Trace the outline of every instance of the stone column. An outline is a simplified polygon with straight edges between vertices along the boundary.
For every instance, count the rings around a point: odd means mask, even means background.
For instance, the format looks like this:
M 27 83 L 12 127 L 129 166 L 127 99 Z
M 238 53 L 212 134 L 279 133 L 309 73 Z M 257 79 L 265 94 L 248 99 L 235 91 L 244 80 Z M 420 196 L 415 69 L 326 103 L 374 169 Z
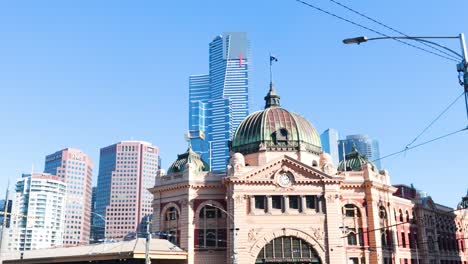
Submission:
M 271 195 L 268 195 L 267 198 L 267 213 L 271 214 L 272 210 L 272 199 Z
M 249 202 L 250 212 L 251 214 L 254 213 L 255 207 L 255 197 L 252 195 L 250 195 L 249 198 Z
M 236 248 L 238 264 L 247 264 L 246 260 L 249 259 L 249 247 L 245 246 L 249 244 L 248 235 L 250 229 L 249 225 L 246 220 L 246 210 L 247 202 L 242 193 L 236 193 L 229 201 L 230 208 L 229 212 L 231 212 L 234 217 L 235 225 L 234 225 L 238 230 L 234 230 L 229 234 L 231 240 L 234 238 L 234 234 L 232 232 L 237 232 L 236 241 Z M 228 254 L 227 258 L 229 259 L 227 263 L 233 263 L 233 259 L 229 256 L 235 252 L 228 250 Z M 229 226 L 232 228 L 232 225 Z
M 284 203 L 283 205 L 284 213 L 287 213 L 285 214 L 289 213 L 289 196 L 285 195 L 284 197 L 283 195 L 283 203 Z
M 190 194 L 190 191 L 188 191 L 184 198 L 181 199 L 179 204 L 181 212 L 180 213 L 179 226 L 180 224 L 180 247 L 188 253 L 187 264 L 195 264 L 194 253 L 194 232 L 195 228 L 193 203 L 194 201 Z
M 316 209 L 315 207 L 316 212 L 321 213 L 323 213 L 323 201 L 324 197 L 322 196 L 316 196 L 315 203 L 315 205 Z
M 339 197 L 339 184 L 328 184 L 324 186 L 325 190 L 324 195 L 325 201 L 318 204 L 324 203 L 326 207 L 325 209 L 326 211 L 326 223 L 325 227 L 327 240 L 328 244 L 327 250 L 328 260 L 323 260 L 324 263 L 335 264 L 339 264 L 348 263 L 345 260 L 345 248 L 343 236 L 342 232 L 340 228 L 342 225 L 341 203 Z
M 301 201 L 301 213 L 305 213 L 306 209 L 307 211 L 306 204 L 306 197 L 305 195 L 301 195 L 300 197 Z

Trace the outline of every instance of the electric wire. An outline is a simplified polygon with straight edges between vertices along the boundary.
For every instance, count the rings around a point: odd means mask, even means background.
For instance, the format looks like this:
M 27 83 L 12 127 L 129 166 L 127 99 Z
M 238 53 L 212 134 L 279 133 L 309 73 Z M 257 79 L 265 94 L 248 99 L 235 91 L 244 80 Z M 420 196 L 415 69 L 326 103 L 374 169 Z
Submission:
M 340 238 L 345 238 L 351 235 L 355 235 L 369 233 L 378 231 L 392 227 L 410 223 L 411 225 L 412 221 L 406 221 L 402 222 L 377 228 L 373 229 L 359 232 L 359 231 L 355 233 L 345 235 Z M 458 208 L 453 210 L 441 213 L 439 214 L 442 215 L 453 213 L 457 211 L 463 210 L 466 208 Z M 388 217 L 391 214 L 387 214 Z
M 439 120 L 441 116 L 447 112 L 465 93 L 465 92 L 462 93 L 444 109 L 438 116 L 429 123 L 429 125 L 424 128 L 410 143 L 406 145 L 405 149 L 408 148 L 415 142 L 419 139 L 419 137 L 423 135 L 435 122 Z
M 406 37 L 412 37 L 396 29 L 366 15 L 341 3 L 335 0 L 328 0 L 346 9 L 347 10 L 352 12 L 369 20 L 392 31 L 405 36 Z M 461 59 L 447 52 L 417 39 L 413 39 L 416 41 L 423 45 L 424 45 L 430 48 L 438 51 L 448 56 L 458 60 Z
M 382 36 L 390 38 L 405 45 L 412 47 L 443 58 L 456 62 L 458 62 L 459 61 L 445 56 L 428 50 L 404 41 L 392 37 L 381 32 L 353 21 L 328 11 L 316 6 L 304 1 L 300 0 L 293 0 L 295 1 L 326 14 L 328 14 L 328 15 L 356 26 L 367 30 L 375 33 Z
M 454 135 L 463 131 L 467 131 L 468 130 L 468 126 L 466 127 L 461 129 L 432 139 L 410 147 L 405 147 L 405 148 L 401 150 L 387 155 L 377 159 L 371 161 L 373 162 L 381 160 L 404 152 L 427 144 L 441 139 L 445 138 L 449 136 Z

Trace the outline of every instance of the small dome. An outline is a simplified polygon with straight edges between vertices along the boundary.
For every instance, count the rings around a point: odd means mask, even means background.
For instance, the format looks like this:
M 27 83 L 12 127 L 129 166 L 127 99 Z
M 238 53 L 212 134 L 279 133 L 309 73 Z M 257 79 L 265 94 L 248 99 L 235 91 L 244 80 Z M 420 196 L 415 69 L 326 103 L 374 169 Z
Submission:
M 294 151 L 303 148 L 307 151 L 318 155 L 322 152 L 320 138 L 314 127 L 303 117 L 280 107 L 280 99 L 271 83 L 269 92 L 265 98 L 266 105 L 264 110 L 255 112 L 246 117 L 236 130 L 231 145 L 231 151 L 238 152 L 245 154 L 254 153 L 260 150 L 285 151 Z
M 360 154 L 355 145 L 354 144 L 352 151 L 349 153 L 345 155 L 345 160 L 344 160 L 340 162 L 338 167 L 338 171 L 361 171 L 362 169 L 362 165 L 366 164 L 370 164 L 372 168 L 373 171 L 375 171 L 376 167 L 373 163 L 369 161 L 366 157 Z
M 169 168 L 166 173 L 169 174 L 183 172 L 188 164 L 193 164 L 197 171 L 209 171 L 209 166 L 206 162 L 201 159 L 200 155 L 193 151 L 190 145 L 189 147 L 185 153 L 181 154 L 179 154 L 177 160 L 173 162 L 173 163 Z

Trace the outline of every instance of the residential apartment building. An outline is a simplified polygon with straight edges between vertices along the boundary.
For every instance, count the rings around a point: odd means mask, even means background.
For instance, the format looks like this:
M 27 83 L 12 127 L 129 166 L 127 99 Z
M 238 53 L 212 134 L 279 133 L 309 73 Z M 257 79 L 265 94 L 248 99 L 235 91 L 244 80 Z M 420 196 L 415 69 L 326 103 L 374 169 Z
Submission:
M 12 210 L 13 215 L 11 219 L 10 228 L 8 232 L 8 244 L 7 248 L 11 251 L 23 251 L 62 246 L 62 238 L 64 234 L 64 220 L 66 204 L 67 186 L 60 177 L 45 173 L 33 173 L 31 174 L 23 174 L 22 178 L 18 179 L 15 188 L 15 195 Z

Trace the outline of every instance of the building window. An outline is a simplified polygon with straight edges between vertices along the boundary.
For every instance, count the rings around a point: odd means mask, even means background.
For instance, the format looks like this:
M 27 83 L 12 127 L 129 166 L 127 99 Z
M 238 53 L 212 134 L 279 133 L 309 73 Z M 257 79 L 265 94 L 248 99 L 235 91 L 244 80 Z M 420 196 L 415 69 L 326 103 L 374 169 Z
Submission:
M 310 195 L 306 196 L 306 205 L 307 209 L 315 209 L 316 206 L 315 205 L 316 199 L 315 201 L 315 196 L 308 196 Z
M 275 196 L 277 195 L 273 196 L 272 197 L 272 208 L 275 209 L 280 209 L 284 208 L 282 206 L 282 198 L 284 197 L 280 196 Z
M 255 263 L 290 263 L 292 258 L 298 263 L 321 263 L 317 253 L 310 244 L 303 240 L 295 237 L 279 237 L 274 239 L 263 248 L 258 255 Z
M 379 218 L 383 220 L 387 219 L 387 214 L 385 208 L 382 206 L 380 206 L 379 211 Z
M 357 238 L 357 234 L 353 231 L 349 231 L 347 237 L 347 241 L 349 246 L 357 246 L 358 243 Z
M 361 214 L 359 209 L 355 205 L 351 204 L 346 204 L 343 208 L 343 214 L 347 217 L 361 217 Z
M 349 264 L 359 264 L 359 258 L 354 257 L 350 257 L 352 258 L 349 258 Z
M 255 209 L 260 209 L 264 210 L 265 208 L 265 196 L 255 196 Z
M 179 225 L 178 226 L 179 213 L 176 207 L 172 206 L 167 209 L 165 213 L 164 218 L 162 225 L 163 230 L 165 235 L 170 242 L 177 245 L 179 244 L 178 233 L 179 233 L 178 229 Z
M 226 218 L 220 209 L 209 205 L 205 205 L 200 211 L 198 215 L 197 235 L 198 239 L 198 248 L 226 248 Z
M 300 197 L 298 196 L 289 196 L 289 208 L 292 209 L 298 209 L 299 211 L 300 207 Z
M 401 232 L 401 237 L 402 247 L 406 247 L 406 237 L 405 232 Z

